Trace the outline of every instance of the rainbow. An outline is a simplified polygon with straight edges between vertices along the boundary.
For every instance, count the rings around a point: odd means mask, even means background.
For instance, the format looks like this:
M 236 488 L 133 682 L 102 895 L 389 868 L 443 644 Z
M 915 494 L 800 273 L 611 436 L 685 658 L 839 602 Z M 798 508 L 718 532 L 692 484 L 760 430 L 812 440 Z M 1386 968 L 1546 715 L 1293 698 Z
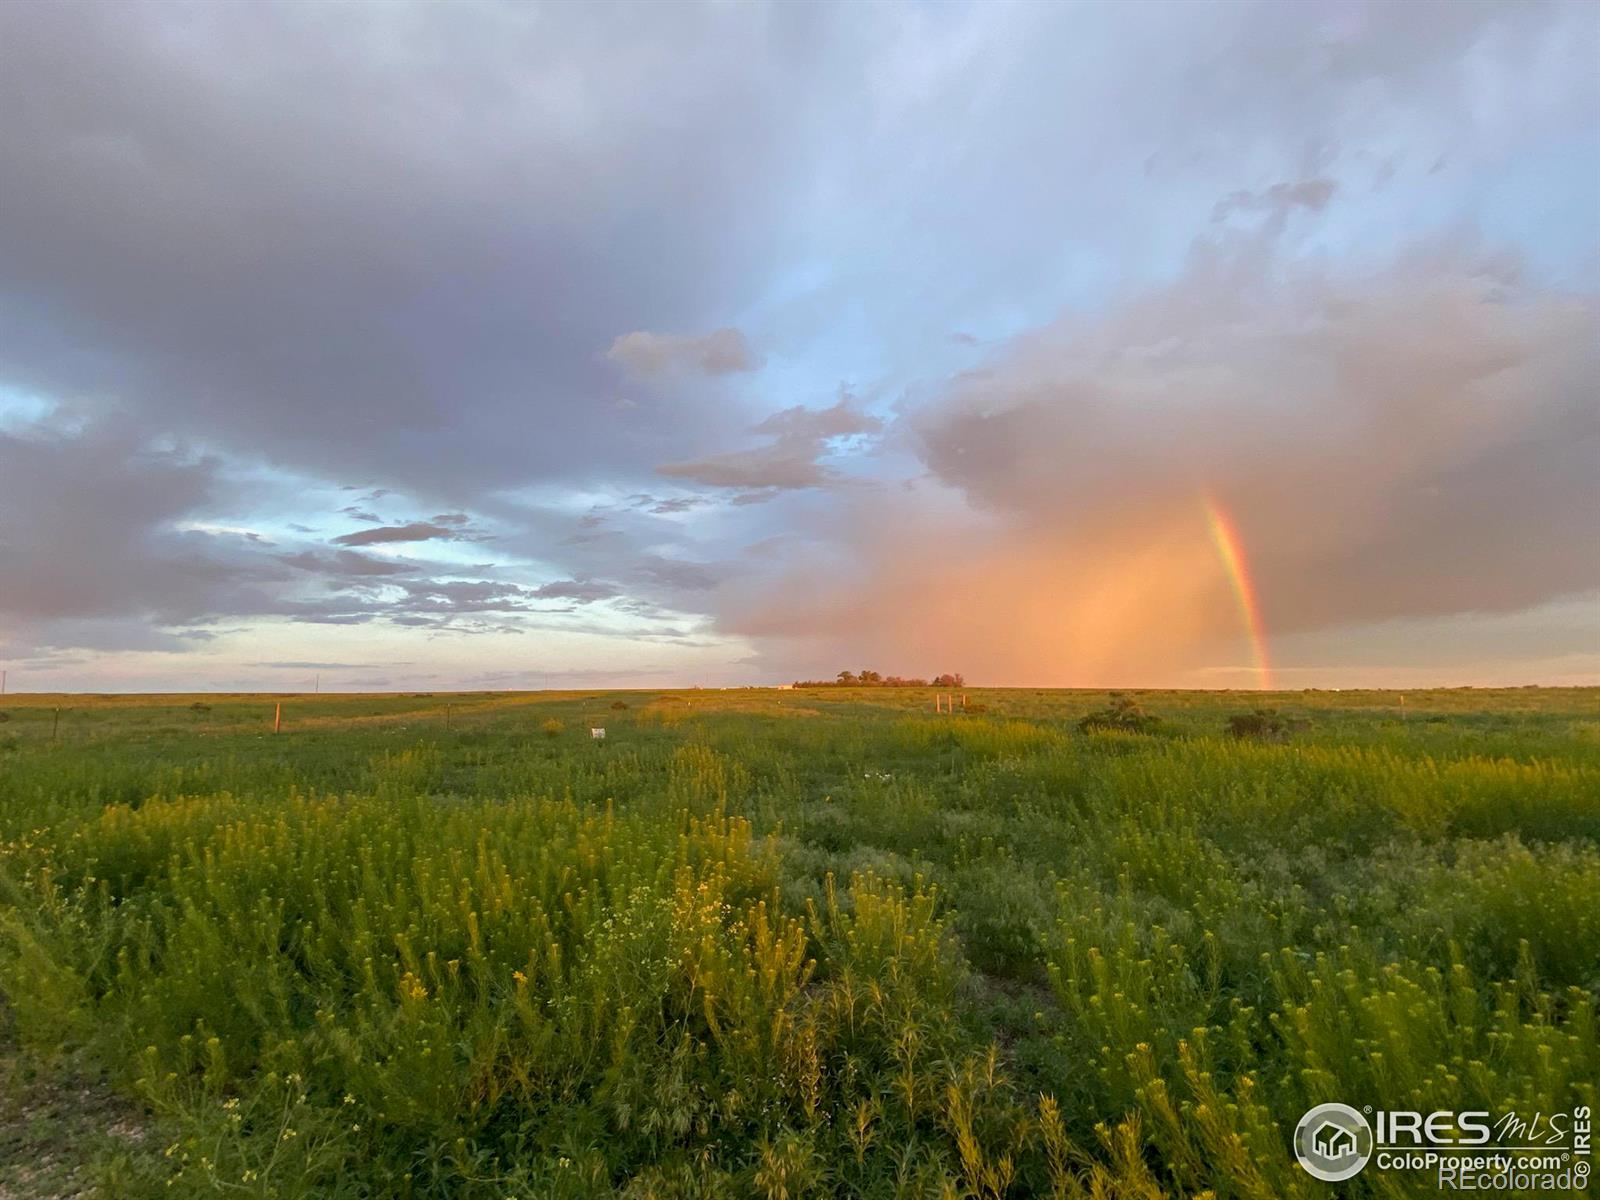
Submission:
M 1249 574 L 1248 564 L 1238 532 L 1232 520 L 1210 493 L 1203 493 L 1203 500 L 1211 535 L 1228 576 L 1251 642 L 1259 690 L 1269 691 L 1273 689 L 1272 671 L 1268 654 L 1266 635 L 1256 591 Z

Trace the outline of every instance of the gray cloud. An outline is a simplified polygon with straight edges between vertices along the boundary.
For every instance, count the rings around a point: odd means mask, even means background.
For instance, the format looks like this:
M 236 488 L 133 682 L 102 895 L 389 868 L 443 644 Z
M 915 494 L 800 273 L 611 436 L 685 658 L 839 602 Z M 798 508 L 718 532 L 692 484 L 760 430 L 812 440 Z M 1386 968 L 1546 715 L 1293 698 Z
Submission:
M 1189 501 L 1202 489 L 1216 492 L 1248 534 L 1259 584 L 1275 622 L 1289 625 L 1522 606 L 1600 584 L 1600 545 L 1584 531 L 1600 495 L 1592 465 L 1600 460 L 1593 382 L 1600 374 L 1600 321 L 1595 299 L 1529 290 L 1506 260 L 1447 245 L 1417 250 L 1383 271 L 1353 279 L 1261 260 L 1257 243 L 1245 241 L 1200 254 L 1188 277 L 1093 326 L 1067 320 L 1021 340 L 980 376 L 956 380 L 947 399 L 914 418 L 926 462 L 936 475 L 985 507 L 1034 522 L 1087 530 Z
M 659 556 L 645 556 L 635 569 L 638 575 L 652 582 L 676 591 L 701 592 L 713 589 L 731 573 L 727 565 L 664 558 Z
M 438 540 L 460 540 L 463 536 L 453 521 L 449 527 L 435 522 L 413 522 L 397 526 L 383 526 L 358 531 L 330 539 L 336 544 L 353 547 L 370 545 Z
M 350 550 L 340 550 L 331 555 L 310 551 L 277 556 L 279 561 L 300 570 L 345 577 L 386 576 L 415 572 L 419 568 L 413 563 L 375 558 Z
M 683 513 L 702 506 L 707 502 L 702 498 L 696 497 L 677 497 L 662 500 L 651 505 L 648 511 L 654 515 L 669 515 Z
M 605 355 L 608 359 L 622 366 L 635 378 L 656 379 L 686 372 L 720 375 L 756 370 L 761 364 L 761 358 L 752 351 L 742 333 L 733 328 L 723 328 L 698 336 L 674 335 L 637 331 L 616 337 Z
M 617 589 L 611 585 L 591 580 L 563 580 L 545 584 L 531 590 L 528 594 L 541 599 L 568 599 L 586 603 L 606 599 L 618 594 Z
M 839 480 L 840 476 L 819 461 L 829 450 L 830 443 L 837 439 L 880 432 L 883 422 L 859 410 L 848 396 L 843 396 L 828 409 L 809 409 L 799 405 L 773 414 L 751 430 L 769 440 L 764 446 L 660 466 L 657 471 L 664 476 L 686 479 L 709 486 L 744 489 L 797 489 L 822 487 Z
M 1319 177 L 1291 183 L 1278 183 L 1260 192 L 1244 190 L 1236 191 L 1217 203 L 1213 210 L 1212 222 L 1221 222 L 1237 212 L 1253 212 L 1266 213 L 1277 228 L 1295 208 L 1303 208 L 1312 212 L 1320 212 L 1325 208 L 1337 189 L 1336 181 Z
M 390 667 L 398 665 L 408 665 L 403 663 L 386 663 L 382 664 L 341 662 L 301 661 L 266 661 L 246 664 L 251 667 L 292 670 L 365 670 L 380 666 Z
M 138 616 L 176 623 L 202 619 L 249 574 L 244 549 L 237 540 L 179 531 L 179 520 L 212 504 L 217 488 L 217 461 L 180 451 L 148 448 L 125 422 L 94 425 L 82 433 L 47 426 L 0 437 L 0 613 L 23 622 Z
M 480 580 L 421 580 L 400 582 L 410 599 L 405 609 L 409 615 L 427 612 L 508 612 L 522 610 L 534 592 L 514 583 Z
M 462 568 L 433 562 L 384 560 L 350 549 L 295 548 L 271 553 L 269 542 L 205 527 L 219 500 L 236 490 L 222 478 L 220 461 L 175 449 L 154 449 L 123 420 L 72 428 L 46 424 L 0 434 L 0 623 L 0 655 L 21 660 L 70 646 L 109 651 L 184 651 L 218 635 L 210 626 L 225 618 L 286 618 L 314 624 L 359 625 L 377 622 L 472 631 L 490 627 L 507 631 L 527 615 L 565 611 L 618 595 L 616 587 L 590 579 L 565 579 L 533 587 L 506 580 L 451 578 L 455 573 L 492 571 L 488 564 Z M 351 535 L 357 542 L 462 539 L 465 514 L 443 514 L 450 524 L 417 523 Z M 551 609 L 541 601 L 566 601 L 568 609 Z
M 669 413 L 642 406 L 619 441 L 610 414 L 586 401 L 613 388 L 613 368 L 593 354 L 621 329 L 710 326 L 762 270 L 796 159 L 823 113 L 801 114 L 788 84 L 820 75 L 822 14 L 794 13 L 775 24 L 756 10 L 630 6 L 602 12 L 466 4 L 452 13 L 406 3 L 329 11 L 94 2 L 0 7 L 0 194 L 7 198 L 0 226 L 0 354 L 12 379 L 50 395 L 116 398 L 159 428 L 203 429 L 213 443 L 328 478 L 367 478 L 469 499 L 480 489 L 649 464 L 689 446 L 717 418 L 713 398 L 683 397 Z M 755 361 L 730 330 L 694 343 L 701 367 L 722 372 Z M 663 104 L 678 135 L 662 138 Z

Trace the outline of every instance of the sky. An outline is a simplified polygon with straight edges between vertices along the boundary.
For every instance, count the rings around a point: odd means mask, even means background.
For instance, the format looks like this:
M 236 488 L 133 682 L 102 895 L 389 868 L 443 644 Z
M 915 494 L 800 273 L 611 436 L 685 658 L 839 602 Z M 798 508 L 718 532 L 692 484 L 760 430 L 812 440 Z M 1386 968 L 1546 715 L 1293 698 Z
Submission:
M 286 4 L 22 2 L 0 5 L 0 658 L 10 691 L 366 690 L 766 684 L 863 668 L 995 685 L 1277 688 L 1600 683 L 1600 6 L 1584 2 L 1004 3 Z

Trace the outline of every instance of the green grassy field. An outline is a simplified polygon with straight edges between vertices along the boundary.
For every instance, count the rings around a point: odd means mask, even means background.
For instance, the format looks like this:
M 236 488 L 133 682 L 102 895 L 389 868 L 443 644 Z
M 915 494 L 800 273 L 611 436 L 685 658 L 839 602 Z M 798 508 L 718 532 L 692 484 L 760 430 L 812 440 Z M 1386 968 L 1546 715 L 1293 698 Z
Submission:
M 1152 734 L 1079 732 L 1106 693 L 969 689 L 969 713 L 935 716 L 931 691 L 822 690 L 283 697 L 283 732 L 272 734 L 274 696 L 3 697 L 0 707 L 0 1195 L 439 1197 L 1194 1196 L 1436 1195 L 1430 1177 L 1370 1171 L 1337 1188 L 1314 1181 L 1293 1162 L 1288 1140 L 1302 1111 L 1326 1099 L 1387 1108 L 1554 1111 L 1600 1105 L 1600 690 L 1281 693 L 1264 701 L 1305 725 L 1278 742 L 1227 737 L 1225 721 L 1264 702 L 1254 693 L 1136 693 L 1162 726 Z

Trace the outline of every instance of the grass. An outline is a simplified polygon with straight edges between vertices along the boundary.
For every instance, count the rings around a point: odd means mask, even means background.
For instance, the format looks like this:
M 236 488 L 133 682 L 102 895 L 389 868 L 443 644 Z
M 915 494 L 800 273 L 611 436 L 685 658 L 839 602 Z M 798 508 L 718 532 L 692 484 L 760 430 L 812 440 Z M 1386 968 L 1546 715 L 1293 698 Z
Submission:
M 1600 690 L 1283 693 L 1137 693 L 1156 733 L 1079 732 L 1106 693 L 968 689 L 983 714 L 934 715 L 931 691 L 826 690 L 284 697 L 284 732 L 272 735 L 274 696 L 4 697 L 0 727 L 0 996 L 4 1003 L 0 1196 L 551 1197 L 1317 1197 L 1332 1193 L 1293 1163 L 1288 1135 L 1312 1103 L 1533 1112 L 1600 1106 Z M 1432 1195 L 1431 1179 L 1366 1171 L 1340 1195 Z M 1292 731 L 1282 740 L 1230 736 L 1227 719 L 1269 704 Z

